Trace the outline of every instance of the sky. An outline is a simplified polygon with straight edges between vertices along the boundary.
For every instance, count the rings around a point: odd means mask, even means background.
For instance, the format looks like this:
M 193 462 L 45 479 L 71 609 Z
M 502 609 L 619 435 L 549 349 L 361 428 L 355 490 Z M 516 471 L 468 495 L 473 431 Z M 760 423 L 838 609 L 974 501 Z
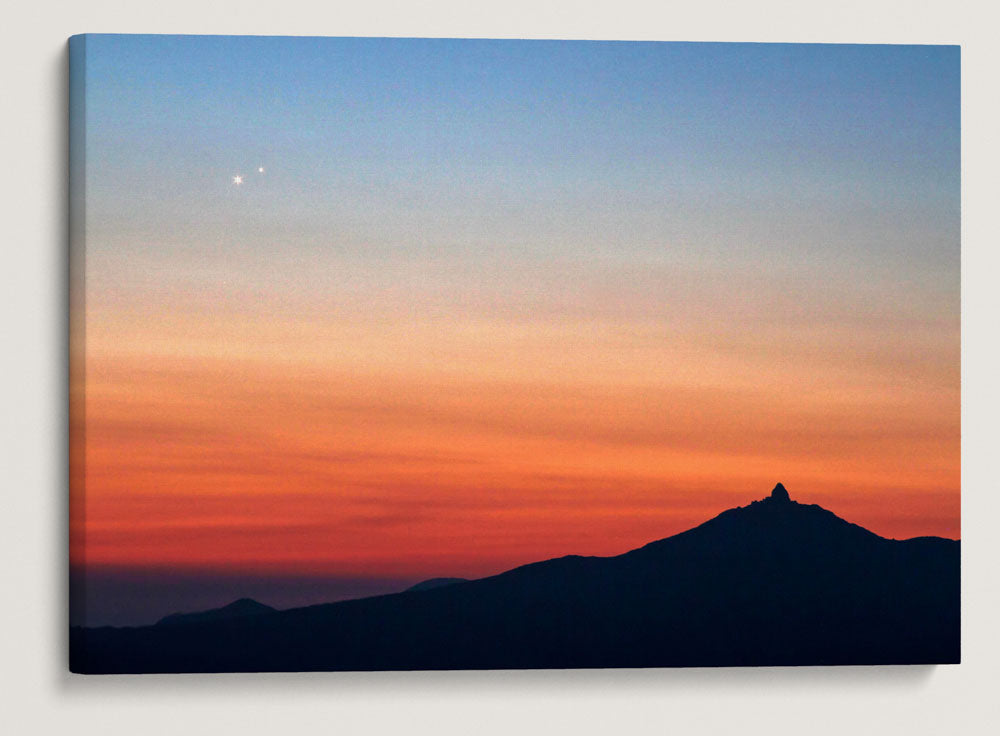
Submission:
M 77 621 L 141 623 L 186 606 L 220 605 L 247 592 L 278 607 L 387 591 L 433 576 L 479 577 L 556 555 L 614 555 L 690 527 L 785 484 L 795 500 L 819 504 L 886 537 L 960 536 L 960 107 L 958 47 L 92 35 L 73 42 L 74 89 L 85 101 L 72 163 L 85 214 L 74 305 L 73 458 L 71 564 L 87 584 Z

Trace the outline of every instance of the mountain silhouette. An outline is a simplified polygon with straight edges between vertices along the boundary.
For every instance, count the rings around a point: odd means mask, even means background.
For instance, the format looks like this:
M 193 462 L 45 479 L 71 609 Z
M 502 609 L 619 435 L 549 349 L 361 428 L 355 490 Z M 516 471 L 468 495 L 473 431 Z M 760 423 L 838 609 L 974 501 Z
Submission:
M 258 615 L 275 612 L 276 609 L 249 598 L 242 598 L 222 607 L 201 612 L 187 613 L 177 613 L 171 614 L 157 621 L 156 626 L 174 626 L 208 621 L 223 620 L 247 616 Z
M 960 542 L 936 537 L 889 541 L 820 507 L 794 502 L 780 483 L 766 499 L 726 511 L 695 528 L 614 557 L 567 556 L 526 565 L 495 576 L 433 588 L 234 618 L 194 621 L 186 625 L 70 630 L 71 670 L 88 673 L 230 671 L 372 670 L 956 663 L 960 656 Z
M 409 592 L 427 590 L 469 581 L 465 578 L 451 577 L 439 577 L 422 581 L 408 588 L 403 592 Z

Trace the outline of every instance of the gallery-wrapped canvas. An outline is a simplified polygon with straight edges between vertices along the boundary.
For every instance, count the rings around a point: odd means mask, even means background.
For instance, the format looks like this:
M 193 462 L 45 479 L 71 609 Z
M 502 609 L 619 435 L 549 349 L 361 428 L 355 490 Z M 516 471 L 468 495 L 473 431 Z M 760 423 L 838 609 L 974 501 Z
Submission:
M 82 673 L 469 669 L 954 663 L 960 660 L 960 81 L 958 47 L 504 40 L 87 35 L 70 39 L 71 370 L 70 669 Z

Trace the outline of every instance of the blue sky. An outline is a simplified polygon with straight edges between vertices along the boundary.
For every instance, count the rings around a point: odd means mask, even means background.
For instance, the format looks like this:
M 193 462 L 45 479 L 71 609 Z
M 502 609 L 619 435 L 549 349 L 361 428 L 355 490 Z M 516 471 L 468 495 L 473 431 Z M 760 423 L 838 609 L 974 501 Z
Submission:
M 279 230 L 293 247 L 333 239 L 364 242 L 373 252 L 430 247 L 448 253 L 494 248 L 525 257 L 587 252 L 626 257 L 678 249 L 691 257 L 737 257 L 742 250 L 808 257 L 835 247 L 870 264 L 951 268 L 957 265 L 959 193 L 959 52 L 957 47 L 146 36 L 89 36 L 87 79 L 91 203 L 99 221 L 146 240 L 163 238 L 168 229 L 231 230 L 229 176 L 266 165 L 268 182 L 242 197 L 262 197 L 268 211 L 243 222 L 262 238 Z

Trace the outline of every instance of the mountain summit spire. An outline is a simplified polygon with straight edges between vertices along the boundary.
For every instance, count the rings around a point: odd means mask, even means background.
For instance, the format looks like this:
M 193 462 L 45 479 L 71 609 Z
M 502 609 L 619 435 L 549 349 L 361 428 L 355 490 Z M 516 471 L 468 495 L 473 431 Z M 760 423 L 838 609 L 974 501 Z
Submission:
M 790 497 L 788 492 L 785 488 L 779 481 L 770 494 L 770 500 L 781 502 L 790 502 Z

